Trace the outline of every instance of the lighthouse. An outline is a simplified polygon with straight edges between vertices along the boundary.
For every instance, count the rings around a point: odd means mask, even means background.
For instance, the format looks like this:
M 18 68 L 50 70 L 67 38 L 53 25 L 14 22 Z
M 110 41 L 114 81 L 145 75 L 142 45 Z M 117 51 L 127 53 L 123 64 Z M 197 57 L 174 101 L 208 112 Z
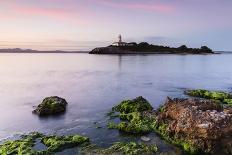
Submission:
M 129 46 L 131 45 L 127 43 L 122 41 L 122 37 L 120 33 L 118 36 L 118 42 L 115 42 L 111 45 L 114 46 Z
M 121 34 L 119 34 L 118 39 L 119 39 L 119 43 L 122 43 L 122 38 Z

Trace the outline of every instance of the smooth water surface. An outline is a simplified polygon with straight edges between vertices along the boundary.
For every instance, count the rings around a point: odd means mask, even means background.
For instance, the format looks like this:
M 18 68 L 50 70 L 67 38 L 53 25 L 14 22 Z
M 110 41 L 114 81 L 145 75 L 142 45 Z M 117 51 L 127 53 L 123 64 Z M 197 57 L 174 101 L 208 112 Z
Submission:
M 183 89 L 190 88 L 199 88 L 230 91 L 232 87 L 232 54 L 208 55 L 127 55 L 123 56 L 113 55 L 66 54 L 0 54 L 0 140 L 17 134 L 26 133 L 33 131 L 56 134 L 73 134 L 77 133 L 89 136 L 93 142 L 99 145 L 106 146 L 113 142 L 128 139 L 139 139 L 139 137 L 133 137 L 121 135 L 118 131 L 106 129 L 107 119 L 105 115 L 111 108 L 114 105 L 125 99 L 130 99 L 138 96 L 142 96 L 149 100 L 154 107 L 157 107 L 164 102 L 167 96 L 176 97 L 185 97 L 183 94 Z M 67 112 L 63 115 L 54 117 L 40 118 L 32 113 L 33 107 L 39 104 L 45 97 L 55 95 L 65 98 L 69 104 Z M 159 138 L 153 133 L 153 139 L 162 146 Z M 94 122 L 98 122 L 102 128 L 97 129 Z

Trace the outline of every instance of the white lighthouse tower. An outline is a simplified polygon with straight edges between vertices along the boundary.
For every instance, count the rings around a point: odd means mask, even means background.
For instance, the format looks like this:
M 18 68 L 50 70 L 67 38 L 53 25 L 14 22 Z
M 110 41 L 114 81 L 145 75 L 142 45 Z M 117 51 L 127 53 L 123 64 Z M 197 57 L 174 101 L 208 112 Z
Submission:
M 120 33 L 118 37 L 119 39 L 119 43 L 122 43 L 122 37 Z

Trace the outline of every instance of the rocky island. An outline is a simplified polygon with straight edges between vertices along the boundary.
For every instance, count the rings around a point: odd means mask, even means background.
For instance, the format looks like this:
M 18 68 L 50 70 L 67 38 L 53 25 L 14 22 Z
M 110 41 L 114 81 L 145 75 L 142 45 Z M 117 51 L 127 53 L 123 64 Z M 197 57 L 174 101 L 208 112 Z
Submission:
M 214 54 L 214 52 L 210 48 L 206 46 L 202 46 L 201 48 L 189 48 L 185 45 L 183 45 L 179 47 L 176 48 L 174 47 L 163 46 L 150 44 L 146 42 L 137 43 L 135 42 L 127 43 L 122 41 L 121 35 L 119 35 L 119 40 L 118 42 L 114 42 L 113 44 L 106 47 L 102 47 L 96 48 L 89 52 L 89 54 Z

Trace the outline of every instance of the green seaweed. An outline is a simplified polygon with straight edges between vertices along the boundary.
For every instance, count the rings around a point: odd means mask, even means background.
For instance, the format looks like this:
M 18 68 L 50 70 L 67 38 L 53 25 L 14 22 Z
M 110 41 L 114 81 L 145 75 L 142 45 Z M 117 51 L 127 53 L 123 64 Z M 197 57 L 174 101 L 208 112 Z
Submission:
M 132 100 L 125 100 L 121 102 L 121 103 L 116 106 L 115 105 L 112 109 L 112 111 L 115 111 L 123 113 L 139 112 L 146 111 L 154 109 L 153 108 L 146 99 L 145 99 L 141 96 L 138 97 Z
M 157 146 L 155 144 L 149 145 L 147 145 L 142 143 L 138 144 L 140 143 L 130 142 L 116 142 L 118 143 L 114 143 L 110 148 L 102 150 L 103 151 L 99 151 L 103 154 L 108 154 L 117 153 L 121 153 L 127 155 L 132 155 L 149 154 L 153 154 L 157 152 L 158 150 Z
M 117 142 L 113 144 L 113 145 L 108 148 L 100 148 L 95 145 L 89 145 L 85 147 L 82 148 L 81 153 L 82 154 L 91 154 L 108 155 L 116 154 L 131 155 L 142 155 L 140 154 L 149 155 L 154 154 L 158 152 L 158 149 L 156 145 L 154 144 L 148 144 L 132 142 Z
M 56 152 L 61 151 L 65 149 L 74 147 L 79 145 L 80 144 L 87 142 L 89 142 L 89 138 L 88 137 L 84 137 L 79 135 L 75 135 L 73 136 L 47 136 L 42 138 L 42 140 L 43 144 L 44 144 L 48 147 L 47 151 L 50 152 Z
M 151 118 L 144 114 L 144 112 L 150 112 L 152 109 L 150 105 L 149 107 L 146 103 L 146 108 L 137 108 L 138 106 L 133 105 L 138 102 L 130 103 L 130 101 L 134 101 L 139 98 L 135 98 L 137 99 L 122 102 L 118 105 L 114 107 L 113 106 L 113 110 L 121 112 L 118 116 L 118 118 L 122 121 L 118 124 L 117 124 L 113 122 L 108 123 L 108 128 L 111 129 L 117 129 L 124 132 L 132 134 L 146 134 L 151 132 L 155 132 L 159 134 L 163 139 L 170 143 L 180 147 L 185 151 L 191 154 L 196 154 L 199 150 L 189 142 L 183 139 L 178 138 L 171 134 L 168 129 L 168 124 L 162 121 L 158 121 L 155 117 L 151 117 Z M 156 111 L 159 113 L 161 113 L 165 111 L 165 106 L 160 106 Z
M 124 114 L 125 113 L 118 115 L 121 117 L 119 118 L 125 121 L 121 121 L 119 124 L 116 124 L 112 122 L 109 123 L 108 126 L 109 129 L 117 129 L 124 132 L 138 134 L 143 134 L 148 133 L 153 131 L 153 125 L 154 125 L 152 120 L 147 117 L 143 117 L 140 112 L 132 112 L 134 113 Z
M 232 105 L 232 94 L 226 92 L 218 91 L 212 91 L 200 89 L 195 89 L 197 90 L 189 90 L 185 91 L 185 95 L 186 94 L 190 96 L 203 98 L 207 99 L 211 99 L 214 100 L 219 101 L 223 104 L 230 105 Z
M 7 141 L 0 145 L 0 154 L 3 155 L 22 155 L 26 154 L 35 155 L 50 155 L 63 150 L 67 148 L 71 148 L 77 146 L 86 142 L 89 142 L 89 138 L 78 135 L 70 136 L 46 136 L 40 133 L 35 132 L 28 135 L 23 135 L 21 139 L 12 141 Z M 33 148 L 34 147 L 37 140 L 41 140 L 39 141 L 44 144 L 47 148 L 46 150 L 38 151 Z

